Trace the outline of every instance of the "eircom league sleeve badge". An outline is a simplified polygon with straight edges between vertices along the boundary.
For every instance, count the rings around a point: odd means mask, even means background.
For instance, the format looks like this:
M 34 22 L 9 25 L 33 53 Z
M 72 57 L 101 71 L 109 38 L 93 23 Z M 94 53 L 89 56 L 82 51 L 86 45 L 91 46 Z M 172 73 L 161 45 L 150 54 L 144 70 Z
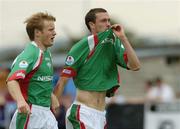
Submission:
M 24 60 L 20 62 L 19 65 L 20 68 L 27 68 L 28 66 L 28 65 L 27 61 Z
M 66 59 L 66 63 L 65 61 L 66 65 L 70 65 L 69 66 L 73 64 L 74 62 L 74 58 L 72 56 L 68 56 Z

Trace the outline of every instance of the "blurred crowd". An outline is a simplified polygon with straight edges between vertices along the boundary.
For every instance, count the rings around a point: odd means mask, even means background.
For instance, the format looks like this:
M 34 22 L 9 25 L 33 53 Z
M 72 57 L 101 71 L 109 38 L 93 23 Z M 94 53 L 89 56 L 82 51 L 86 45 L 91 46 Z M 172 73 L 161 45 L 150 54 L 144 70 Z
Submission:
M 136 104 L 153 103 L 170 103 L 174 102 L 179 99 L 180 99 L 179 91 L 175 92 L 171 85 L 168 84 L 162 79 L 163 78 L 158 76 L 158 77 L 151 79 L 146 80 L 144 83 L 144 97 L 139 97 L 127 98 L 122 95 L 118 94 L 120 93 L 118 91 L 115 96 L 109 99 L 107 97 L 107 103 L 110 104 L 114 103 L 119 104 L 129 103 L 130 104 Z

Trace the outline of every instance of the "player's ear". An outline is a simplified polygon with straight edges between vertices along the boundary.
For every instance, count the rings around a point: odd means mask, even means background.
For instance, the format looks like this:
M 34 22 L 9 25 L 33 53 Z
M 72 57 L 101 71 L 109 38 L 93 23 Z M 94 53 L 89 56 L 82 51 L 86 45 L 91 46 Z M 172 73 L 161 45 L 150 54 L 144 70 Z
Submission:
M 91 29 L 91 30 L 95 28 L 95 24 L 92 22 L 90 22 L 88 23 Z
M 34 31 L 34 35 L 37 36 L 39 36 L 40 32 L 40 30 L 39 29 L 35 29 Z

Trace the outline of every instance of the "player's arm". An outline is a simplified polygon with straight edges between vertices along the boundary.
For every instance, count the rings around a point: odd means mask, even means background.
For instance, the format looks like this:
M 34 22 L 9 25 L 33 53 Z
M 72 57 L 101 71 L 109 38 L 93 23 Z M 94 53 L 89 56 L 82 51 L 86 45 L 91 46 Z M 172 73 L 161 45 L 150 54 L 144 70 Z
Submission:
M 114 24 L 116 25 L 112 25 L 113 32 L 117 35 L 120 40 L 122 41 L 123 45 L 125 48 L 127 55 L 128 60 L 127 65 L 127 67 L 131 70 L 135 71 L 140 69 L 140 62 L 137 56 L 136 55 L 136 54 L 128 40 L 124 32 L 123 27 L 118 24 Z
M 32 52 L 32 49 L 28 49 L 24 48 L 26 49 L 19 55 L 17 57 L 14 61 L 11 67 L 11 71 L 8 76 L 7 79 L 7 87 L 10 94 L 17 103 L 18 112 L 21 113 L 30 113 L 30 109 L 28 104 L 27 104 L 25 96 L 23 96 L 23 92 L 21 90 L 21 86 L 23 86 L 24 85 L 20 85 L 19 81 L 24 79 L 25 78 L 27 73 L 29 73 L 32 69 L 31 65 L 33 65 L 33 61 L 35 54 L 34 56 L 34 52 Z
M 53 113 L 56 113 L 56 110 L 59 106 L 59 102 L 57 98 L 54 94 L 53 92 L 51 95 L 51 111 L 52 109 Z
M 30 109 L 28 104 L 26 102 L 21 92 L 20 87 L 18 81 L 14 80 L 10 80 L 12 81 L 7 81 L 7 84 L 8 90 L 10 94 L 17 103 L 18 112 L 21 113 L 30 113 Z
M 64 88 L 67 83 L 69 79 L 75 77 L 77 74 L 77 72 L 80 67 L 85 61 L 86 57 L 87 59 L 88 51 L 89 47 L 85 40 L 81 40 L 72 47 L 67 56 L 65 61 L 65 65 L 60 75 L 61 76 L 57 83 L 57 84 L 54 90 L 54 94 L 59 100 L 64 90 Z
M 60 77 L 60 79 L 59 79 L 55 88 L 54 91 L 55 96 L 56 96 L 59 100 L 64 90 L 64 88 L 67 83 L 69 79 L 69 77 L 62 77 L 64 76 Z

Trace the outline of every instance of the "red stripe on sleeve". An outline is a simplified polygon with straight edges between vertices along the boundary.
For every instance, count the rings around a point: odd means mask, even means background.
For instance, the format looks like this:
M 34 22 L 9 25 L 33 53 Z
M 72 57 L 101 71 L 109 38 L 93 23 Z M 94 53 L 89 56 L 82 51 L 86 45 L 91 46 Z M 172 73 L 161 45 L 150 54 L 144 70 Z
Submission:
M 67 67 L 63 69 L 61 73 L 61 76 L 64 77 L 74 77 L 78 74 L 76 72 L 73 68 L 69 67 Z
M 24 79 L 25 77 L 26 71 L 24 70 L 19 70 L 17 71 L 8 78 L 7 81 L 16 80 L 20 79 Z

